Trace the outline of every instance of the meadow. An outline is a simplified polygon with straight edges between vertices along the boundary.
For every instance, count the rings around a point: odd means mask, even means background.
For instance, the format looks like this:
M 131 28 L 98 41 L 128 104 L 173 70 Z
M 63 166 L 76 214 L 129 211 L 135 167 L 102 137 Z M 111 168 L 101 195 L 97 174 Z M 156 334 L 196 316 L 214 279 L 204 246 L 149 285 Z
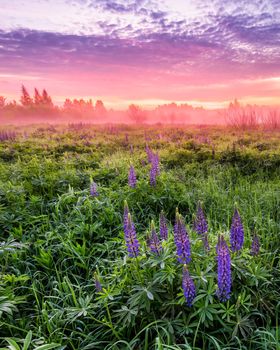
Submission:
M 82 349 L 118 350 L 217 349 L 280 349 L 280 331 L 279 327 L 280 297 L 280 132 L 259 129 L 242 131 L 227 127 L 161 126 L 96 126 L 84 124 L 70 124 L 66 126 L 47 125 L 3 128 L 0 133 L 0 348 L 13 350 Z

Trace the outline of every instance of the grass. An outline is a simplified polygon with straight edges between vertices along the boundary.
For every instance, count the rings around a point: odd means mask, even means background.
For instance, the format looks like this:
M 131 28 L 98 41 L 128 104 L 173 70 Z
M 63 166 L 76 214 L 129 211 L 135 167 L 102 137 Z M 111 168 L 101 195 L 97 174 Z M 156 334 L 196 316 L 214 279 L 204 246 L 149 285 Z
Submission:
M 280 349 L 279 319 L 280 275 L 279 269 L 280 197 L 280 152 L 279 133 L 258 130 L 241 132 L 219 128 L 190 128 L 106 126 L 100 127 L 80 125 L 70 126 L 10 128 L 1 132 L 5 137 L 0 144 L 0 220 L 1 232 L 0 261 L 0 345 L 4 349 L 136 349 Z M 245 245 L 239 254 L 232 254 L 232 294 L 229 301 L 220 304 L 216 296 L 217 281 L 215 248 L 219 232 L 224 234 L 228 243 L 231 218 L 237 201 L 245 231 Z M 184 217 L 192 244 L 192 260 L 188 268 L 196 286 L 197 295 L 192 308 L 186 306 L 182 290 L 182 267 L 177 261 L 172 227 L 174 222 L 176 206 Z M 163 243 L 163 252 L 159 257 L 150 253 L 145 239 L 152 219 L 157 225 L 161 209 L 168 219 L 169 240 Z M 141 245 L 140 254 L 136 259 L 128 258 L 123 235 L 123 200 L 127 200 Z M 210 254 L 205 254 L 201 241 L 191 227 L 198 200 L 202 200 L 209 227 Z M 161 173 L 154 188 L 149 185 L 149 166 L 145 150 L 146 144 L 160 155 Z M 260 255 L 253 257 L 250 252 L 253 231 L 258 234 L 261 244 Z M 134 190 L 126 184 L 130 164 L 134 165 L 137 175 L 137 186 Z M 90 184 L 93 179 L 98 184 L 99 197 L 90 196 Z M 98 276 L 103 288 L 101 293 L 96 292 L 94 274 Z

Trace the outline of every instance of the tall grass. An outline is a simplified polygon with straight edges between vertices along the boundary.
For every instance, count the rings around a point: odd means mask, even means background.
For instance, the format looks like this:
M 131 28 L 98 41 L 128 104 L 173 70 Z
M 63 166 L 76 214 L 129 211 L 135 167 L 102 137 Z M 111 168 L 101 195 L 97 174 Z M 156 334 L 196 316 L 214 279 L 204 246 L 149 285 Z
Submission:
M 113 128 L 93 127 L 65 128 L 57 125 L 50 133 L 47 129 L 32 127 L 0 144 L 0 261 L 0 343 L 3 349 L 134 349 L 280 349 L 279 319 L 280 275 L 279 269 L 280 197 L 280 154 L 279 133 L 241 132 L 229 129 L 137 128 L 117 127 Z M 223 232 L 227 241 L 235 202 L 237 202 L 245 230 L 245 244 L 240 254 L 232 254 L 232 294 L 229 301 L 220 304 L 216 296 L 216 247 L 218 234 Z M 197 294 L 192 309 L 186 306 L 182 289 L 182 267 L 177 261 L 173 233 L 173 225 L 177 207 L 186 221 L 192 247 L 192 260 L 188 268 L 196 286 Z M 123 233 L 123 200 L 128 202 L 135 224 L 141 247 L 140 254 L 136 259 L 128 258 Z M 158 231 L 158 220 L 162 209 L 168 219 L 169 239 L 163 243 L 163 252 L 158 256 L 149 252 L 146 239 L 151 220 L 155 221 Z M 210 253 L 204 252 L 202 241 L 192 229 L 193 215 L 200 199 L 208 220 Z M 147 161 L 145 149 L 147 144 L 160 155 L 161 173 L 154 188 L 149 182 L 150 165 Z M 260 254 L 255 257 L 250 254 L 251 239 L 255 231 L 261 242 Z M 128 186 L 127 179 L 130 163 L 134 166 L 137 176 L 137 184 L 135 189 Z M 99 196 L 90 196 L 90 184 L 93 179 L 97 183 Z M 94 275 L 100 279 L 102 293 L 96 292 Z

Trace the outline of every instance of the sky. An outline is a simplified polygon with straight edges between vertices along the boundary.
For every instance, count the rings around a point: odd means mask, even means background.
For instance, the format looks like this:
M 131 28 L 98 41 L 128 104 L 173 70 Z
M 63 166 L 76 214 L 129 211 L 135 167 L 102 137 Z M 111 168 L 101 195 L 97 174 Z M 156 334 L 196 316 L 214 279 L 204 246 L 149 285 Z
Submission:
M 0 94 L 10 99 L 19 99 L 21 83 L 31 90 L 36 86 L 40 89 L 46 88 L 56 102 L 61 104 L 66 97 L 102 99 L 107 107 L 124 108 L 131 103 L 137 103 L 149 107 L 171 102 L 187 103 L 208 108 L 217 108 L 225 106 L 235 98 L 245 103 L 265 105 L 280 105 L 280 11 L 279 0 L 80 0 L 0 0 Z

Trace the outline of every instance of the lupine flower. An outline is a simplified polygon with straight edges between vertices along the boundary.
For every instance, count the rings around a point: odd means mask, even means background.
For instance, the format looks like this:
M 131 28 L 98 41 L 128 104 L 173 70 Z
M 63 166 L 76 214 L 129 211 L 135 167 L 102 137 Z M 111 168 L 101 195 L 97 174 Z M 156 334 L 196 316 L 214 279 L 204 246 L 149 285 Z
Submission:
M 186 300 L 186 304 L 190 307 L 191 307 L 194 299 L 196 295 L 196 289 L 193 280 L 190 275 L 186 265 L 185 263 L 183 267 L 183 271 L 182 286 L 184 295 Z
M 152 161 L 152 165 L 155 169 L 156 171 L 156 175 L 159 176 L 160 174 L 159 158 L 159 157 L 158 153 L 153 153 Z
M 127 220 L 126 224 L 124 221 L 124 231 L 126 244 L 129 257 L 137 257 L 139 254 L 139 242 L 137 238 L 136 232 L 133 221 L 132 220 L 131 215 L 129 212 L 127 216 Z
M 161 211 L 160 216 L 160 235 L 163 240 L 167 240 L 168 238 L 168 229 L 166 219 L 164 215 L 163 211 Z
M 197 234 L 202 235 L 208 232 L 208 227 L 207 222 L 202 206 L 201 202 L 199 200 L 195 219 L 193 227 Z
M 183 264 L 188 264 L 191 260 L 191 249 L 190 242 L 186 228 L 181 215 L 180 215 L 177 210 L 176 214 L 176 218 L 174 228 L 174 238 L 176 246 L 178 261 Z
M 98 276 L 96 272 L 94 274 L 95 288 L 97 292 L 102 292 L 103 289 Z
M 159 255 L 162 249 L 162 246 L 158 236 L 156 232 L 155 225 L 154 226 L 154 221 L 152 221 L 151 226 L 151 231 L 150 236 L 148 241 L 149 247 L 151 251 L 152 252 L 158 255 Z
M 156 181 L 157 171 L 155 167 L 154 168 L 153 163 L 150 170 L 150 185 L 152 186 L 156 186 Z
M 237 208 L 235 208 L 234 214 L 232 218 L 232 222 L 230 232 L 230 239 L 231 249 L 233 252 L 238 251 L 242 248 L 244 241 L 244 230 L 240 215 Z
M 223 302 L 229 299 L 230 298 L 231 288 L 231 263 L 230 252 L 227 244 L 223 236 L 219 234 L 218 243 L 216 249 L 217 255 L 218 271 L 217 269 L 218 279 L 218 284 L 217 295 L 220 301 Z
M 128 183 L 131 188 L 135 188 L 136 186 L 136 180 L 137 182 L 135 170 L 132 164 L 130 167 L 128 178 Z
M 252 240 L 251 251 L 251 255 L 255 256 L 259 254 L 260 246 L 260 244 L 259 239 L 256 233 L 255 232 Z
M 204 246 L 205 251 L 207 251 L 207 253 L 210 249 L 208 239 L 208 226 L 207 222 L 202 206 L 201 202 L 199 200 L 198 205 L 198 206 L 196 214 L 194 221 L 193 227 L 197 234 L 201 235 Z
M 90 186 L 90 193 L 92 197 L 97 197 L 99 194 L 97 190 L 97 184 L 94 182 L 92 182 Z
M 153 154 L 152 150 L 149 148 L 148 144 L 146 144 L 146 151 L 148 162 L 150 163 L 152 162 Z
M 152 153 L 151 165 L 150 174 L 150 182 L 151 186 L 155 186 L 156 184 L 156 177 L 160 175 L 159 158 L 158 154 L 156 154 Z

